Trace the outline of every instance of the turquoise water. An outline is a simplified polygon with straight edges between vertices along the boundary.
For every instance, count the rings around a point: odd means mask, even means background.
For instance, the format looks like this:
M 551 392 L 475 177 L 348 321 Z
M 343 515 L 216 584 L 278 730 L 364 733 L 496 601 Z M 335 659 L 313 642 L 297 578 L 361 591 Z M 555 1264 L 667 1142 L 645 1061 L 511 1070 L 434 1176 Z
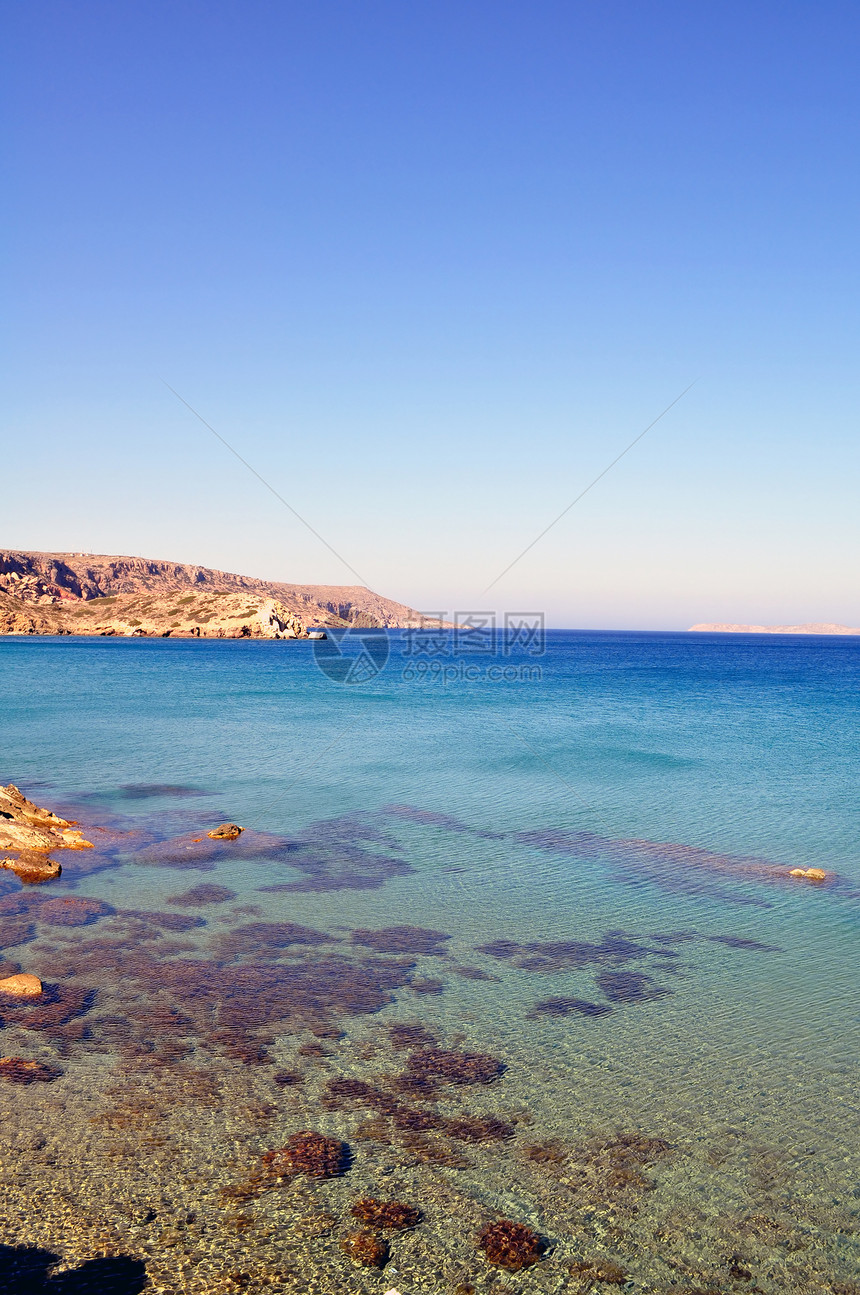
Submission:
M 0 639 L 1 779 L 94 829 L 95 852 L 63 856 L 64 874 L 49 893 L 101 901 L 105 912 L 84 926 L 46 925 L 33 902 L 34 938 L 0 952 L 45 979 L 98 991 L 85 1038 L 15 1027 L 16 1050 L 62 1067 L 56 1082 L 0 1093 L 14 1115 L 44 1136 L 47 1109 L 87 1110 L 88 1130 L 125 1120 L 139 1146 L 161 1084 L 177 1108 L 153 1173 L 173 1219 L 201 1160 L 212 1165 L 212 1187 L 236 1182 L 237 1168 L 300 1127 L 323 1128 L 361 1148 L 348 1175 L 255 1196 L 242 1226 L 194 1180 L 195 1211 L 208 1225 L 171 1223 L 169 1245 L 104 1202 L 147 1196 L 136 1157 L 113 1142 L 63 1141 L 54 1121 L 50 1164 L 63 1163 L 75 1221 L 60 1235 L 28 1216 L 6 1228 L 10 1242 L 49 1245 L 75 1263 L 94 1255 L 94 1214 L 114 1253 L 140 1257 L 159 1290 L 234 1290 L 232 1271 L 283 1290 L 581 1290 L 591 1278 L 570 1268 L 608 1255 L 634 1290 L 854 1291 L 860 1206 L 856 1060 L 860 1018 L 856 935 L 860 881 L 857 804 L 859 639 L 552 632 L 544 656 L 504 658 L 508 679 L 487 676 L 496 658 L 477 659 L 478 674 L 417 672 L 407 636 L 392 633 L 386 666 L 365 684 L 336 684 L 318 668 L 311 643 Z M 328 1092 L 332 1077 L 383 1078 L 404 1062 L 385 1031 L 397 1021 L 424 1025 L 444 1046 L 492 1054 L 508 1068 L 495 1084 L 440 1089 L 434 1112 L 500 1115 L 511 1134 L 463 1144 L 411 1132 Z M 250 1016 L 248 1029 L 267 1036 L 268 1057 L 253 1063 L 207 1024 L 221 1009 L 171 970 L 192 964 L 219 976 L 250 966 L 341 983 L 368 969 L 396 981 L 353 1011 L 335 995 L 322 1009 L 330 1035 Z M 383 1274 L 354 1266 L 338 1247 L 352 1197 L 393 1184 L 423 1200 L 426 1222 L 395 1241 Z M 473 1241 L 482 1222 L 501 1216 L 523 1221 L 549 1240 L 545 1258 L 521 1272 L 499 1276 Z M 148 1065 L 142 1039 L 170 1028 L 152 1023 L 152 1003 L 180 1008 L 197 994 L 187 1043 Z M 259 922 L 301 924 L 330 944 L 275 949 L 248 932 Z M 185 932 L 144 926 L 144 915 L 171 912 L 203 919 Z M 226 818 L 246 827 L 238 843 L 212 846 L 204 832 Z M 230 891 L 230 900 L 182 902 L 182 894 L 205 883 Z M 621 1153 L 612 1138 L 632 1133 L 670 1147 Z M 221 1087 L 212 1099 L 180 1100 L 203 1077 Z M 796 867 L 826 870 L 822 885 L 789 878 Z M 302 1084 L 272 1083 L 283 1065 L 300 1069 Z M 269 1111 L 236 1123 L 236 1105 Z M 29 1186 L 47 1189 L 35 1157 Z M 1 895 L 24 894 L 10 874 Z M 143 1095 L 133 1118 L 128 1091 Z

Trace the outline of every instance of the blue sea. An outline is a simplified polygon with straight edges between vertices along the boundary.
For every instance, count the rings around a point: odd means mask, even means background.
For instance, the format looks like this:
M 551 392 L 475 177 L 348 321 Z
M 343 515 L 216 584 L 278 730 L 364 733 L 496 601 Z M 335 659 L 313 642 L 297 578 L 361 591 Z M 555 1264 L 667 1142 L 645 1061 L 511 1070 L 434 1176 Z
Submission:
M 860 1292 L 858 813 L 860 638 L 552 631 L 536 646 L 430 644 L 395 631 L 339 643 L 50 638 L 0 638 L 0 780 L 77 821 L 95 849 L 61 854 L 62 878 L 34 888 L 0 871 L 0 965 L 37 973 L 52 989 L 54 1010 L 1 1012 L 0 1052 L 43 1062 L 51 1082 L 0 1086 L 0 1244 L 49 1250 L 72 1270 L 110 1258 L 164 1291 L 547 1292 L 621 1289 L 646 1292 Z M 294 1166 L 275 1178 L 265 1157 L 305 1130 L 345 1143 L 348 1158 L 330 1177 Z M 363 1198 L 409 1203 L 422 1219 L 404 1230 L 360 1219 Z M 519 1225 L 512 1259 L 493 1249 L 500 1219 Z M 206 833 L 225 820 L 245 828 L 236 841 L 212 841 Z M 386 1251 L 363 1265 L 355 1236 L 373 1237 Z M 789 875 L 812 867 L 827 874 L 821 882 Z

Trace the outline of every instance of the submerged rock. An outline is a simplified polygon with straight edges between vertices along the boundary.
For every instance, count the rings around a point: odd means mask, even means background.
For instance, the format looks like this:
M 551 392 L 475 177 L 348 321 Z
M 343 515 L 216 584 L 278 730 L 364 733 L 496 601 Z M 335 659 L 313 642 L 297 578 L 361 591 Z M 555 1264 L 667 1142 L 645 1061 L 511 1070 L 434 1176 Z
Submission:
M 35 997 L 41 995 L 43 991 L 42 983 L 37 976 L 25 973 L 19 973 L 0 980 L 0 994 L 18 997 Z
M 34 884 L 55 879 L 61 875 L 62 868 L 59 862 L 40 852 L 23 850 L 0 858 L 0 868 L 11 870 L 26 884 Z

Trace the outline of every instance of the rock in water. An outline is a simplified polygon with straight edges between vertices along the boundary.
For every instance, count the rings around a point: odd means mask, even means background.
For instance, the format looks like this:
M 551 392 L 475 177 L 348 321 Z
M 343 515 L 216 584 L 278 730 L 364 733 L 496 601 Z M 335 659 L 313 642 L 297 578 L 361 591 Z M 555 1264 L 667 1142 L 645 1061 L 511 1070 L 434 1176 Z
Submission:
M 232 823 L 223 823 L 213 830 L 207 833 L 208 838 L 219 840 L 235 840 L 245 830 L 242 826 Z
M 19 997 L 34 997 L 40 995 L 43 991 L 42 983 L 37 976 L 25 973 L 20 973 L 0 980 L 0 994 L 4 994 Z
M 0 867 L 14 871 L 24 882 L 38 882 L 52 879 L 60 875 L 61 865 L 47 856 L 56 849 L 92 849 L 92 843 L 84 839 L 74 824 L 27 799 L 15 785 L 0 787 Z
M 0 857 L 0 868 L 11 870 L 26 884 L 33 884 L 58 878 L 62 871 L 61 865 L 46 854 L 35 850 L 22 850 L 13 855 Z

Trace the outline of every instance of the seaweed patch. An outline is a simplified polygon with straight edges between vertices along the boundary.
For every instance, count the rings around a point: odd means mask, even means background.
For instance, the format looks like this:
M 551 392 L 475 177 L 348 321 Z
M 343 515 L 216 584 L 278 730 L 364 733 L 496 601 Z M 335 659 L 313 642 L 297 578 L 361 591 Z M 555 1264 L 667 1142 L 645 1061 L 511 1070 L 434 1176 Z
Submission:
M 227 960 L 237 960 L 241 958 L 276 958 L 293 945 L 316 946 L 331 942 L 332 937 L 314 929 L 290 922 L 259 922 L 245 925 L 219 935 L 212 941 L 211 948 L 217 958 Z
M 579 1279 L 580 1289 L 587 1292 L 594 1285 L 599 1283 L 619 1286 L 626 1283 L 628 1275 L 625 1269 L 611 1261 L 604 1259 L 594 1259 L 577 1261 L 570 1265 L 568 1271 L 571 1276 Z
M 17 1026 L 32 1030 L 51 1032 L 88 1013 L 93 1006 L 96 996 L 95 991 L 83 987 L 44 983 L 41 995 L 31 998 L 5 999 L 0 1004 L 0 1027 Z
M 312 1130 L 302 1130 L 292 1135 L 283 1147 L 264 1154 L 262 1159 L 265 1171 L 275 1177 L 289 1177 L 300 1174 L 317 1179 L 326 1179 L 339 1176 L 348 1171 L 351 1164 L 351 1154 L 348 1145 L 339 1139 L 328 1137 Z
M 527 1019 L 536 1019 L 542 1016 L 563 1017 L 573 1014 L 589 1017 L 600 1017 L 609 1014 L 613 1009 L 605 1004 L 598 1004 L 574 997 L 555 997 L 538 1001 L 527 1014 Z
M 445 943 L 451 939 L 450 935 L 440 931 L 416 926 L 402 925 L 375 930 L 357 929 L 353 931 L 351 937 L 352 943 L 361 945 L 381 953 L 403 953 L 430 956 L 440 956 L 445 954 Z
M 444 1130 L 447 1135 L 468 1143 L 476 1144 L 484 1142 L 507 1141 L 515 1136 L 515 1130 L 512 1125 L 496 1116 L 467 1116 L 444 1121 Z
M 494 958 L 510 962 L 519 969 L 545 973 L 552 973 L 581 969 L 592 965 L 603 966 L 620 965 L 627 962 L 638 960 L 662 951 L 641 943 L 618 931 L 608 931 L 600 943 L 573 940 L 516 942 L 502 938 L 476 947 L 477 951 Z
M 388 1034 L 393 1047 L 398 1050 L 407 1050 L 411 1048 L 426 1047 L 432 1047 L 438 1044 L 438 1038 L 421 1024 L 397 1023 L 388 1027 Z
M 302 876 L 294 880 L 266 885 L 259 888 L 264 893 L 321 892 L 345 889 L 378 889 L 393 877 L 410 875 L 414 868 L 396 851 L 397 842 L 362 815 L 347 815 L 342 817 L 313 824 L 305 832 L 282 845 L 281 859 Z
M 413 992 L 420 995 L 438 995 L 445 991 L 445 982 L 437 978 L 423 977 L 410 977 L 407 987 Z
M 639 1003 L 654 1000 L 672 993 L 668 988 L 654 985 L 652 978 L 643 973 L 625 971 L 621 972 L 601 972 L 596 978 L 597 984 L 611 1003 Z
M 90 925 L 102 918 L 112 914 L 116 911 L 108 904 L 100 900 L 73 896 L 59 896 L 44 899 L 37 909 L 37 916 L 39 921 L 58 926 L 77 926 Z
M 364 1230 L 345 1235 L 339 1242 L 340 1248 L 349 1259 L 361 1266 L 371 1268 L 383 1268 L 389 1259 L 389 1246 L 385 1238 L 374 1232 Z
M 525 1224 L 506 1219 L 501 1219 L 484 1227 L 478 1238 L 478 1243 L 490 1264 L 515 1273 L 539 1261 L 547 1249 L 547 1243 Z
M 202 883 L 185 891 L 167 898 L 167 903 L 178 906 L 198 907 L 213 904 L 219 904 L 237 898 L 236 892 L 224 886 L 211 883 Z
M 142 783 L 138 784 L 122 784 L 117 792 L 123 799 L 136 800 L 167 797 L 172 798 L 189 798 L 205 796 L 210 793 L 195 787 L 175 784 Z
M 754 939 L 728 935 L 710 935 L 702 938 L 714 943 L 718 943 L 733 949 L 766 952 L 782 952 L 781 947 L 770 944 L 764 943 Z
M 62 1076 L 63 1072 L 61 1068 L 54 1065 L 20 1057 L 1 1057 L 0 1062 L 0 1079 L 16 1085 L 27 1085 L 37 1082 L 52 1082 Z
M 205 925 L 205 919 L 189 915 L 145 910 L 133 910 L 121 909 L 116 912 L 116 917 L 148 924 L 172 932 L 185 932 Z
M 488 1085 L 501 1077 L 506 1068 L 500 1060 L 487 1054 L 471 1053 L 432 1047 L 411 1053 L 407 1061 L 406 1074 L 423 1079 L 433 1079 L 457 1085 Z
M 351 1214 L 360 1221 L 375 1228 L 399 1230 L 411 1229 L 419 1224 L 423 1216 L 419 1209 L 398 1201 L 384 1201 L 370 1197 L 362 1197 L 353 1204 Z

